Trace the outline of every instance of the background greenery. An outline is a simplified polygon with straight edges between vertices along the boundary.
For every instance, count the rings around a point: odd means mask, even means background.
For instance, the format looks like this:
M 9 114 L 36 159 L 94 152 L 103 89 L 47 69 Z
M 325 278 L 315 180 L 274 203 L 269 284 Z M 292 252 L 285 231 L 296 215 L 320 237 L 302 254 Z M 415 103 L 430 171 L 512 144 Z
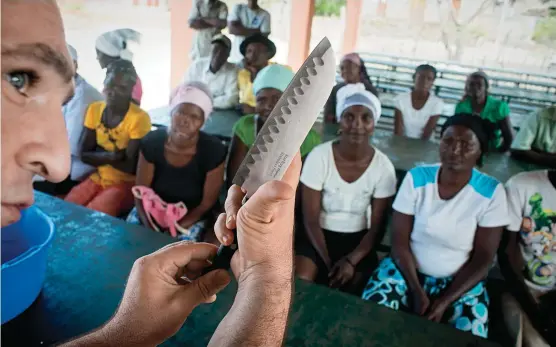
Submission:
M 340 15 L 341 9 L 346 4 L 346 0 L 316 0 L 315 5 L 315 16 L 337 17 Z

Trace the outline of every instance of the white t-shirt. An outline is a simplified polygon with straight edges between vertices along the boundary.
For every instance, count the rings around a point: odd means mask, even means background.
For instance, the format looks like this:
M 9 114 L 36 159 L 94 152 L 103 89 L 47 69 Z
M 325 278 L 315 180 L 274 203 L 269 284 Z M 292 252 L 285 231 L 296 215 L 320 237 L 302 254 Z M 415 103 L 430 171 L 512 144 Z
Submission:
M 411 97 L 411 92 L 397 96 L 395 99 L 395 106 L 402 114 L 405 136 L 411 138 L 420 138 L 428 121 L 431 116 L 440 115 L 443 113 L 444 101 L 431 93 L 428 98 L 425 104 L 421 109 L 417 110 L 413 108 Z
M 520 239 L 521 251 L 526 268 L 524 273 L 526 282 L 530 288 L 542 292 L 551 290 L 556 288 L 556 190 L 548 178 L 548 170 L 540 170 L 538 171 L 524 172 L 516 175 L 509 180 L 506 185 L 510 218 L 510 224 L 507 229 L 519 233 Z
M 363 231 L 370 227 L 371 198 L 385 198 L 393 196 L 396 191 L 396 176 L 394 166 L 385 154 L 375 148 L 375 154 L 370 164 L 364 173 L 354 182 L 348 183 L 342 179 L 336 167 L 332 146 L 333 140 L 315 147 L 306 158 L 300 180 L 306 186 L 311 189 L 322 192 L 322 206 L 320 216 L 320 226 L 324 229 L 337 232 L 348 233 Z
M 205 58 L 201 58 L 194 62 L 189 68 L 184 77 L 183 82 L 190 82 L 197 81 L 205 83 L 211 91 L 213 99 L 213 106 L 217 109 L 229 109 L 238 105 L 239 101 L 239 93 L 237 77 L 238 73 L 238 69 L 236 65 L 225 61 L 223 66 L 215 73 L 211 73 L 210 68 L 211 56 Z
M 248 7 L 247 4 L 236 4 L 228 16 L 228 22 L 240 21 L 243 26 L 250 29 L 259 28 L 262 34 L 270 34 L 271 30 L 271 18 L 270 13 L 263 9 L 253 10 Z M 235 63 L 240 62 L 243 58 L 240 52 L 240 45 L 246 37 L 242 36 L 234 36 L 231 53 L 230 56 L 229 61 Z
M 473 244 L 477 227 L 496 227 L 505 226 L 509 224 L 506 196 L 504 188 L 499 181 L 474 169 L 472 175 L 467 185 L 450 200 L 441 200 L 438 191 L 438 178 L 440 164 L 417 167 L 409 171 L 403 181 L 393 205 L 394 210 L 405 214 L 414 216 L 414 222 L 410 244 L 417 263 L 418 270 L 422 273 L 433 277 L 440 278 L 454 275 L 467 261 L 473 248 Z

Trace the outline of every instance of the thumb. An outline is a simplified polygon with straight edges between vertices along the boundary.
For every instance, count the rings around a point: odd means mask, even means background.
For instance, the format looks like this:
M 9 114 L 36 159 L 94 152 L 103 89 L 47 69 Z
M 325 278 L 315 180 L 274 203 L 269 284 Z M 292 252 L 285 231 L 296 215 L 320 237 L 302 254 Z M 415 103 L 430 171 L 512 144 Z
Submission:
M 188 284 L 184 292 L 185 299 L 193 308 L 202 303 L 213 303 L 216 299 L 216 294 L 226 287 L 230 281 L 230 278 L 226 270 L 214 270 L 196 279 L 190 284 Z

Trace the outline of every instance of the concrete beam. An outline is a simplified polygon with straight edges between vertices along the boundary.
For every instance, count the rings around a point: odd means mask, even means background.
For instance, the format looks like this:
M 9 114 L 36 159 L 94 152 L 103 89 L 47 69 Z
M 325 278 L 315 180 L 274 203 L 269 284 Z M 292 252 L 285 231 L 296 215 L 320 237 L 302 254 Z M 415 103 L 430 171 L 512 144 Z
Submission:
M 171 90 L 178 85 L 183 77 L 190 63 L 189 53 L 190 53 L 194 37 L 195 31 L 189 27 L 188 20 L 191 9 L 193 8 L 194 0 L 170 0 L 169 4 L 170 10 L 171 42 Z
M 363 0 L 346 0 L 345 22 L 344 35 L 342 49 L 342 53 L 345 54 L 352 52 L 356 49 L 359 26 L 362 8 L 362 4 Z
M 315 0 L 297 0 L 292 1 L 291 10 L 290 30 L 288 56 L 288 64 L 295 72 L 299 69 L 309 54 L 311 36 L 312 24 L 315 8 Z

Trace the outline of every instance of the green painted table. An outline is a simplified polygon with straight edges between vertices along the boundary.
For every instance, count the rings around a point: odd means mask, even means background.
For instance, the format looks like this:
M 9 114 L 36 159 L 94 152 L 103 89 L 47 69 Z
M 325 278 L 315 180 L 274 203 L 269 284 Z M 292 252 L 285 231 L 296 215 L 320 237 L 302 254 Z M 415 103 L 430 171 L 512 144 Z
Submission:
M 26 311 L 18 317 L 2 326 L 2 346 L 32 346 L 49 345 L 89 331 L 109 319 L 116 308 L 122 295 L 128 274 L 135 259 L 171 242 L 171 238 L 99 213 L 36 192 L 36 204 L 52 217 L 57 229 L 55 239 L 50 250 L 46 281 L 42 292 L 37 301 Z M 297 282 L 286 342 L 286 346 L 452 346 L 496 346 L 490 342 L 459 331 L 447 326 L 430 322 L 418 317 L 391 310 L 349 295 L 311 284 Z M 236 290 L 236 285 L 232 284 L 219 295 L 215 304 L 201 306 L 194 311 L 178 334 L 166 342 L 163 346 L 206 346 L 214 330 L 231 306 Z
M 397 171 L 406 172 L 418 165 L 436 163 L 440 161 L 439 156 L 439 145 L 432 142 L 398 136 L 393 135 L 391 131 L 376 129 L 371 141 L 374 146 L 386 154 L 392 162 Z M 514 175 L 521 172 L 542 169 L 540 166 L 515 160 L 507 154 L 495 153 L 490 153 L 485 158 L 483 167 L 479 170 L 496 178 L 501 182 L 505 182 Z M 330 141 L 337 137 L 338 125 L 334 124 L 325 124 L 323 129 L 323 141 Z

